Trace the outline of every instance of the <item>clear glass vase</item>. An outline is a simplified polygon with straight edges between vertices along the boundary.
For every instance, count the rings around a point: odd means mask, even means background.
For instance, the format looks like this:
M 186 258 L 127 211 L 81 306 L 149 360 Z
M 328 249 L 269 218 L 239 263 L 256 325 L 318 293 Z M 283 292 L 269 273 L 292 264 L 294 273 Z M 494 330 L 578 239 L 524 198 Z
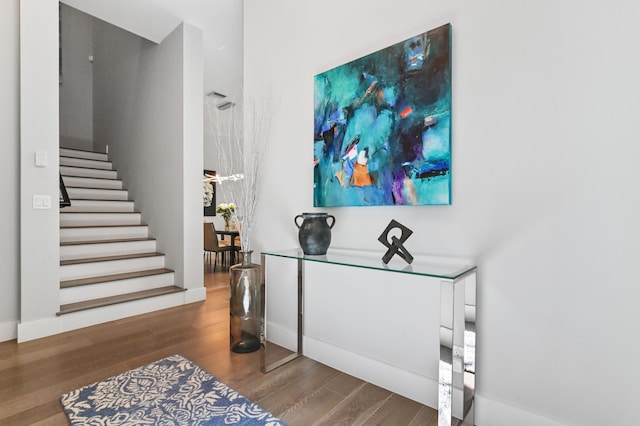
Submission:
M 242 262 L 230 267 L 229 271 L 230 287 L 230 350 L 237 353 L 247 353 L 256 351 L 261 347 L 264 323 L 262 312 L 263 289 L 262 282 L 262 269 L 260 265 L 251 263 L 251 251 L 242 252 Z

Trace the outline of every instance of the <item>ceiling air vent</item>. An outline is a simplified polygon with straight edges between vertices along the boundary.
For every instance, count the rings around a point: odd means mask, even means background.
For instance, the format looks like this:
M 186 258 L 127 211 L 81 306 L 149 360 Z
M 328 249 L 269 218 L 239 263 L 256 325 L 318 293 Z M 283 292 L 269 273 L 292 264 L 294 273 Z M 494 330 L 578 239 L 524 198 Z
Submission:
M 216 106 L 220 110 L 225 110 L 230 108 L 234 106 L 235 105 L 233 102 L 227 101 L 228 102 L 224 102 Z

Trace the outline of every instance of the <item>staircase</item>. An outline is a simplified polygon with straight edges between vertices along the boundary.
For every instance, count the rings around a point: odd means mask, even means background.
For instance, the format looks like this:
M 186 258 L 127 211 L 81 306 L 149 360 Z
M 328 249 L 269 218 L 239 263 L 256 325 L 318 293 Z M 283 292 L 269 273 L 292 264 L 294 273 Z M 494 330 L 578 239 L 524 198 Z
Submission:
M 157 252 L 155 239 L 150 237 L 148 226 L 143 223 L 141 213 L 135 211 L 134 205 L 106 154 L 64 148 L 60 148 L 60 171 L 72 205 L 60 209 L 60 310 L 57 315 L 70 324 L 66 328 L 71 329 L 174 306 L 184 303 L 183 288 L 175 285 L 174 271 L 165 267 L 165 255 Z

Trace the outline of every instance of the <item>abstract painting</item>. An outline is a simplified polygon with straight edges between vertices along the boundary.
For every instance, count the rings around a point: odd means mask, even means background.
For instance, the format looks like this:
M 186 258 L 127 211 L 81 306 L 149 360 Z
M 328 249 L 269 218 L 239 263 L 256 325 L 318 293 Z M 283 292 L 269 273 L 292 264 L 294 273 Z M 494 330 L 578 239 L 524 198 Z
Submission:
M 451 24 L 447 24 L 317 75 L 314 81 L 314 206 L 323 207 L 404 205 L 445 205 L 451 202 Z

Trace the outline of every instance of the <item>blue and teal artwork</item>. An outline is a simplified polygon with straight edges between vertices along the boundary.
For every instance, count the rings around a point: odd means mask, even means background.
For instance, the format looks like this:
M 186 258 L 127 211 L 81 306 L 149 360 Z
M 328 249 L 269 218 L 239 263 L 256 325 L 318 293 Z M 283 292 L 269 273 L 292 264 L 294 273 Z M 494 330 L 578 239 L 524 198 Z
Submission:
M 445 205 L 451 203 L 451 66 L 450 55 L 451 25 L 447 24 L 440 27 L 314 76 L 314 102 L 314 207 L 406 205 Z

